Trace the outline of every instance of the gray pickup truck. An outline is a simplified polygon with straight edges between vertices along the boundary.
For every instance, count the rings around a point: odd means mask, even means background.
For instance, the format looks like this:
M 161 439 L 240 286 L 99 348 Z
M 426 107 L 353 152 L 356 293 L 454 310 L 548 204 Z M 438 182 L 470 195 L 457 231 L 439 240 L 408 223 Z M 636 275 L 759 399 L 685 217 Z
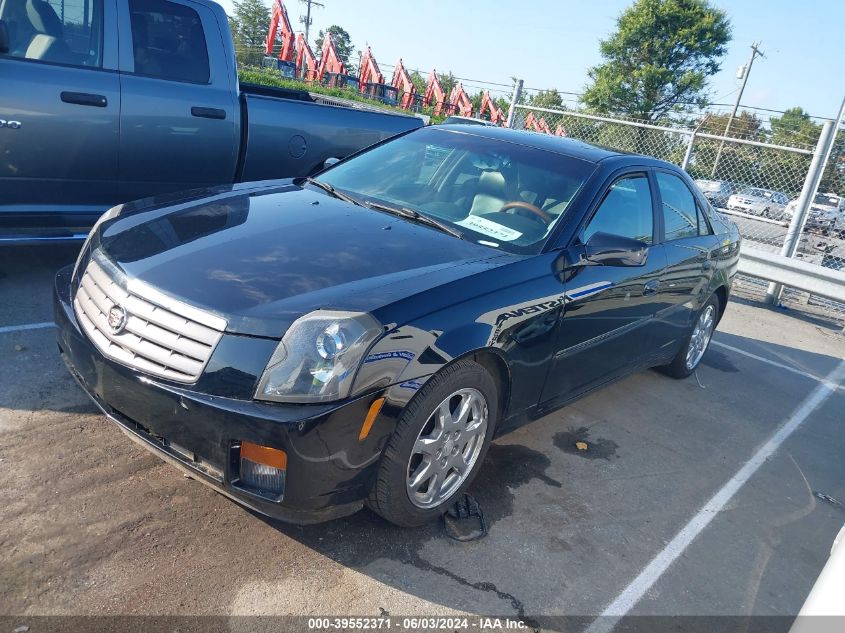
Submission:
M 398 133 L 423 125 L 421 118 L 319 103 L 307 92 L 239 84 L 227 15 L 217 3 L 207 0 L 0 0 L 0 243 L 78 239 L 105 209 L 119 202 L 179 190 L 228 183 L 309 175 L 319 169 L 327 158 L 342 157 Z

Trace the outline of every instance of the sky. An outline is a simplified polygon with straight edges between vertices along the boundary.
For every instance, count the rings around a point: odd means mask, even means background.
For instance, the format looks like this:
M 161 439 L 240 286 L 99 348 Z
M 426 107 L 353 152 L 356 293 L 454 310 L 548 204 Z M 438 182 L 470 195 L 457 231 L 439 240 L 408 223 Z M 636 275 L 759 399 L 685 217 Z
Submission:
M 369 45 L 384 75 L 391 76 L 395 62 L 401 57 L 407 69 L 418 69 L 425 78 L 432 68 L 466 79 L 464 83 L 470 94 L 487 87 L 494 96 L 509 96 L 511 88 L 483 83 L 511 85 L 511 77 L 523 78 L 527 88 L 542 89 L 555 88 L 563 92 L 580 93 L 588 81 L 588 69 L 600 62 L 599 41 L 614 31 L 616 19 L 632 0 L 575 1 L 571 0 L 474 0 L 320 0 L 324 7 L 312 7 L 311 45 L 319 30 L 336 23 L 349 31 L 356 52 Z M 815 117 L 835 118 L 845 93 L 845 39 L 841 36 L 845 25 L 845 0 L 711 0 L 712 4 L 726 11 L 733 27 L 733 37 L 719 73 L 711 78 L 711 101 L 724 111 L 735 103 L 741 81 L 736 78 L 737 68 L 749 59 L 751 43 L 760 40 L 765 57 L 756 59 L 741 104 L 780 111 L 798 105 Z M 300 31 L 299 15 L 305 13 L 305 4 L 299 0 L 285 0 L 293 28 Z M 231 0 L 218 0 L 228 13 L 232 12 Z M 564 95 L 573 105 L 576 96 Z

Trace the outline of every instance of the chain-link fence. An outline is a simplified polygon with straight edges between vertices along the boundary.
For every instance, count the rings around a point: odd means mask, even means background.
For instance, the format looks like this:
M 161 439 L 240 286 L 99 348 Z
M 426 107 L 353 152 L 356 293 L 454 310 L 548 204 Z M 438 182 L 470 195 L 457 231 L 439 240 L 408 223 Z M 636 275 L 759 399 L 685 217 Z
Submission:
M 514 112 L 513 127 L 573 138 L 615 149 L 653 156 L 679 165 L 686 169 L 715 208 L 729 216 L 739 227 L 745 246 L 783 255 L 790 224 L 799 207 L 799 199 L 811 169 L 819 131 L 812 129 L 802 137 L 798 135 L 789 146 L 772 142 L 762 122 L 737 118 L 728 138 L 708 131 L 708 117 L 701 119 L 696 127 L 672 127 L 629 119 L 593 115 L 575 111 L 517 105 Z M 845 135 L 844 131 L 837 138 L 810 207 L 793 256 L 826 268 L 845 271 Z M 845 319 L 845 305 L 789 289 L 781 295 L 781 302 L 822 310 L 838 319 Z M 768 282 L 743 277 L 738 283 L 739 290 L 755 298 L 764 298 L 769 288 Z

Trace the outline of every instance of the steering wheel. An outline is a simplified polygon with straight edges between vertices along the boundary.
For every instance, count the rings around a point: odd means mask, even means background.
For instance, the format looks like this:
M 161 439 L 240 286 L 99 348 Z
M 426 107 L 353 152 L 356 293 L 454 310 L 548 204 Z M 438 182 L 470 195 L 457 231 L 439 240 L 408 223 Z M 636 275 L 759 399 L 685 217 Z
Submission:
M 540 208 L 530 203 L 523 201 L 512 201 L 504 204 L 499 210 L 501 212 L 505 212 L 509 209 L 516 208 L 524 209 L 532 213 L 540 219 L 546 224 L 550 224 L 554 218 Z

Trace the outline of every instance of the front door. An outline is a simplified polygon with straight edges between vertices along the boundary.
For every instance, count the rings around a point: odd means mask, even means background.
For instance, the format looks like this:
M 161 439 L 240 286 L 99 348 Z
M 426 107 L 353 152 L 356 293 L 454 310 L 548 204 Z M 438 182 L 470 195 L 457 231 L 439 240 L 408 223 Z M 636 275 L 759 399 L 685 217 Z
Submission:
M 580 266 L 569 272 L 565 284 L 565 306 L 555 348 L 554 360 L 540 401 L 552 406 L 613 378 L 641 361 L 652 345 L 654 317 L 660 277 L 666 264 L 663 247 L 655 244 L 655 229 L 653 199 L 648 174 L 641 172 L 622 175 L 610 185 L 593 215 L 576 239 L 576 243 L 586 243 L 593 234 L 603 232 L 636 239 L 649 244 L 648 255 L 643 266 L 592 265 Z
M 0 16 L 10 34 L 10 50 L 0 56 L 0 160 L 0 220 L 9 226 L 0 228 L 0 235 L 32 228 L 42 235 L 47 228 L 56 236 L 68 236 L 85 231 L 104 210 L 120 200 L 117 193 L 120 98 L 119 75 L 108 67 L 117 68 L 116 38 L 103 24 L 116 24 L 113 0 L 83 0 L 73 3 L 53 1 L 32 3 L 8 1 L 0 3 Z

